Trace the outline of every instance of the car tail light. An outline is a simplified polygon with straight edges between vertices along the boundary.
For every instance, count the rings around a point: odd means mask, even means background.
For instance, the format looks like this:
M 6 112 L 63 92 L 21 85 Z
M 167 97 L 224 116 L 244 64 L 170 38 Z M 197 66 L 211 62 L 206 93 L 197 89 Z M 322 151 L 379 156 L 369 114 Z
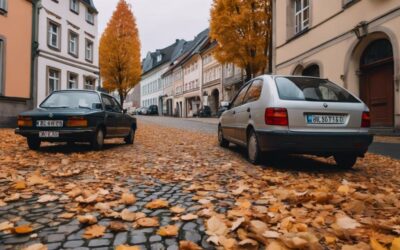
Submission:
M 287 109 L 285 108 L 267 108 L 265 111 L 265 123 L 268 125 L 284 126 L 288 126 L 288 116 Z
M 19 116 L 18 119 L 18 127 L 32 127 L 33 125 L 32 119 L 31 117 L 27 117 Z
M 88 122 L 87 119 L 80 117 L 72 117 L 70 118 L 69 118 L 66 124 L 67 127 L 86 127 L 88 126 Z
M 362 114 L 362 118 L 361 127 L 365 128 L 369 128 L 371 125 L 371 123 L 370 112 L 363 112 Z

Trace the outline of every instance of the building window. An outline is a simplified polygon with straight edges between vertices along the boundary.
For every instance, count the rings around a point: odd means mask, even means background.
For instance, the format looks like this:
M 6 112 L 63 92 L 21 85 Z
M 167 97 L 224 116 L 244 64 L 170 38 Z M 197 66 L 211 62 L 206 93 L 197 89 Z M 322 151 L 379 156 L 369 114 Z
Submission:
M 67 88 L 70 89 L 78 89 L 78 75 L 74 73 L 68 72 L 68 84 Z
M 95 90 L 95 79 L 91 77 L 85 77 L 84 84 L 84 89 L 91 90 Z
M 60 25 L 54 22 L 49 20 L 48 25 L 48 46 L 51 48 L 58 50 L 60 50 Z
M 7 0 L 0 0 L 0 14 L 4 14 L 7 13 Z
M 5 60 L 4 55 L 4 41 L 0 39 L 0 96 L 4 95 L 3 91 L 4 87 L 4 63 L 5 65 L 4 60 Z
M 75 13 L 78 14 L 79 14 L 79 0 L 70 0 L 70 10 Z
M 310 11 L 309 0 L 295 0 L 295 6 L 294 4 L 295 12 L 295 30 L 296 34 L 297 34 L 305 30 L 309 27 L 309 19 Z
M 49 68 L 48 71 L 48 94 L 52 93 L 52 92 L 60 89 L 60 70 L 51 68 Z
M 94 61 L 93 60 L 93 42 L 87 39 L 86 38 L 85 54 L 85 59 L 90 62 Z
M 87 9 L 86 10 L 86 21 L 91 24 L 94 24 L 94 14 L 91 10 Z
M 162 59 L 162 55 L 161 54 L 157 56 L 157 62 L 160 62 Z
M 79 39 L 79 35 L 76 33 L 72 31 L 69 31 L 69 35 L 68 50 L 69 54 L 74 55 L 72 56 L 78 57 Z

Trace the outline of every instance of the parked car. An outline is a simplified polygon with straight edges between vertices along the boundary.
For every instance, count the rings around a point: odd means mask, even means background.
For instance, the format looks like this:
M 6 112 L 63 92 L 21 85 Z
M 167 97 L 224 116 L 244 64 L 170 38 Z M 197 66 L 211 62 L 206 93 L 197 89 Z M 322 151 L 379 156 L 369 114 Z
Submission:
M 147 112 L 147 115 L 158 115 L 158 106 L 156 105 L 150 105 Z
M 247 147 L 249 161 L 256 164 L 264 152 L 277 152 L 303 154 L 308 154 L 327 157 L 334 156 L 338 166 L 345 168 L 350 168 L 356 163 L 357 157 L 363 157 L 372 141 L 373 136 L 369 134 L 370 120 L 369 109 L 361 100 L 342 88 L 326 79 L 296 76 L 269 76 L 265 75 L 251 80 L 241 88 L 226 111 L 222 115 L 219 122 L 218 133 L 219 144 L 223 147 L 227 147 L 230 142 Z
M 211 117 L 211 108 L 209 106 L 205 106 L 199 110 L 198 113 L 198 117 Z
M 139 115 L 146 115 L 148 110 L 148 108 L 144 107 L 142 107 L 140 108 L 135 112 Z
M 63 91 L 56 91 L 51 94 L 41 103 L 37 109 L 21 113 L 18 118 L 18 127 L 14 132 L 27 138 L 29 148 L 35 150 L 39 148 L 42 141 L 57 142 L 90 142 L 94 149 L 99 150 L 103 147 L 105 138 L 123 138 L 127 144 L 133 144 L 135 133 L 137 127 L 135 118 L 126 114 L 126 110 L 123 110 L 115 98 L 109 95 L 95 91 L 81 90 L 65 90 Z

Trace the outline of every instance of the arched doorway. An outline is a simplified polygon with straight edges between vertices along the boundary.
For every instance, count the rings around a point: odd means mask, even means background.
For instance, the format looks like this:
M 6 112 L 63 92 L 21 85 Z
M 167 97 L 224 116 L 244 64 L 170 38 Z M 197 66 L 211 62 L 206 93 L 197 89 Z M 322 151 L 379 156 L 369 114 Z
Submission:
M 218 89 L 214 89 L 211 94 L 211 98 L 210 103 L 211 113 L 212 115 L 216 115 L 218 111 L 219 107 L 219 91 Z
M 317 64 L 313 64 L 307 67 L 302 71 L 302 75 L 304 76 L 319 77 L 320 77 L 320 69 L 318 65 Z
M 394 71 L 393 50 L 391 42 L 386 39 L 379 39 L 374 41 L 373 41 L 365 48 L 360 59 L 360 98 L 366 103 L 370 109 L 371 115 L 371 126 L 376 127 L 394 127 Z

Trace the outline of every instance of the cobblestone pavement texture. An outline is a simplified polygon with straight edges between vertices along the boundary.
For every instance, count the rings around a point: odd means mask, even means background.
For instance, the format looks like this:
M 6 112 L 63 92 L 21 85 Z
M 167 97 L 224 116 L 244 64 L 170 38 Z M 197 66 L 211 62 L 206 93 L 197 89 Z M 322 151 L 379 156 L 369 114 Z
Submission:
M 284 157 L 275 162 L 254 166 L 246 162 L 244 151 L 236 146 L 224 149 L 218 147 L 215 134 L 216 126 L 192 121 L 183 121 L 173 118 L 141 118 L 134 146 L 123 144 L 121 140 L 110 140 L 102 152 L 94 152 L 86 145 L 45 144 L 38 152 L 28 151 L 25 140 L 14 135 L 12 130 L 0 130 L 3 140 L 0 147 L 0 223 L 11 222 L 14 228 L 29 224 L 33 231 L 17 235 L 11 230 L 0 230 L 0 249 L 22 249 L 35 243 L 42 243 L 50 249 L 110 249 L 123 244 L 138 246 L 143 249 L 179 249 L 179 241 L 186 240 L 196 243 L 204 249 L 215 249 L 214 244 L 207 242 L 206 223 L 209 214 L 227 215 L 224 221 L 232 220 L 236 216 L 268 221 L 272 230 L 283 232 L 282 224 L 275 222 L 279 216 L 267 220 L 264 213 L 280 213 L 293 219 L 293 228 L 308 226 L 326 249 L 339 249 L 350 242 L 368 242 L 372 230 L 377 230 L 378 235 L 386 235 L 386 240 L 394 238 L 390 222 L 399 217 L 399 194 L 393 191 L 399 188 L 397 177 L 400 171 L 400 163 L 389 158 L 368 154 L 366 158 L 358 162 L 355 170 L 346 172 L 335 167 L 331 158 L 327 160 L 313 157 Z M 178 235 L 169 237 L 161 236 L 157 233 L 159 226 L 143 228 L 129 222 L 124 222 L 128 229 L 116 232 L 109 229 L 110 222 L 117 220 L 96 209 L 95 205 L 107 203 L 111 204 L 113 212 L 119 213 L 125 209 L 135 213 L 144 213 L 146 217 L 158 218 L 160 226 L 175 224 L 179 228 Z M 338 236 L 333 246 L 329 246 L 323 236 L 335 234 L 330 226 L 339 212 L 350 214 L 358 221 L 363 221 L 363 231 L 342 238 Z M 98 224 L 107 228 L 101 237 L 87 239 L 83 236 L 89 225 L 80 223 L 75 215 L 89 214 L 96 216 Z M 145 204 L 158 199 L 168 200 L 169 206 L 182 206 L 185 210 L 184 214 L 195 214 L 193 219 L 185 220 L 173 213 L 168 208 L 148 209 Z M 130 205 L 118 203 L 119 196 L 125 192 L 133 193 L 137 201 Z M 314 222 L 308 218 L 317 218 L 326 216 L 326 225 L 315 229 Z M 326 195 L 315 203 L 314 196 L 320 193 L 320 187 Z M 40 202 L 43 195 L 50 195 L 58 198 Z M 362 210 L 352 204 L 363 198 Z M 385 229 L 375 229 L 382 220 L 386 222 Z M 79 187 L 80 197 L 68 194 Z M 251 230 L 251 223 L 243 222 L 247 225 L 239 230 Z M 22 187 L 18 185 L 22 177 L 27 186 Z M 96 192 L 95 203 L 87 201 Z M 359 195 L 354 198 L 346 193 L 354 192 Z M 320 212 L 321 206 L 326 206 L 327 213 Z M 70 219 L 65 217 L 65 212 L 74 214 Z M 261 240 L 260 249 L 268 242 Z M 370 228 L 367 223 L 377 223 Z M 373 216 L 373 222 L 365 220 Z M 303 218 L 305 209 L 309 214 Z M 249 241 L 242 244 L 257 244 Z M 393 225 L 393 231 L 400 230 Z M 237 237 L 232 232 L 229 237 Z M 261 237 L 252 235 L 255 240 Z M 233 222 L 227 222 L 230 228 Z M 295 219 L 301 224 L 294 224 Z

